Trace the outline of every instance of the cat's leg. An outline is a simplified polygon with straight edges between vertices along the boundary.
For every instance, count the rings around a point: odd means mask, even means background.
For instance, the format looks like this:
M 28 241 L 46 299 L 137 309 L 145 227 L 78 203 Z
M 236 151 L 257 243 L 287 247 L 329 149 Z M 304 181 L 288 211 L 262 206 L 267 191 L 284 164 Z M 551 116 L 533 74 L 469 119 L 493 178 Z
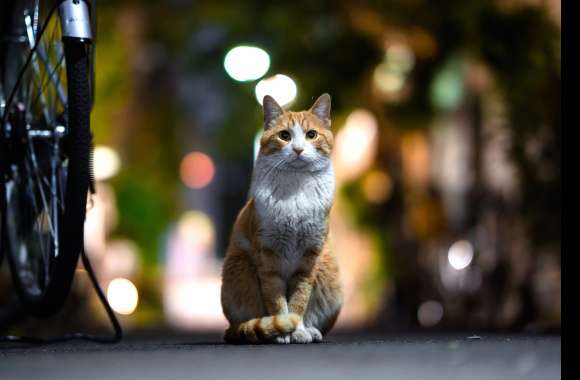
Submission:
M 302 257 L 296 270 L 289 282 L 289 308 L 290 312 L 295 313 L 301 317 L 304 318 L 311 296 L 315 279 L 315 267 L 319 252 L 315 250 L 307 250 Z M 310 343 L 314 341 L 321 341 L 321 334 L 308 329 L 302 321 L 297 328 L 291 335 L 291 342 L 296 343 Z
M 261 288 L 262 298 L 266 309 L 269 315 L 288 314 L 289 310 L 286 295 L 286 285 L 281 272 L 281 266 L 280 257 L 271 250 L 264 247 L 259 256 L 257 267 L 257 272 Z
M 284 316 L 288 315 L 289 311 L 288 303 L 286 297 L 286 284 L 282 276 L 281 269 L 280 257 L 271 250 L 263 247 L 258 261 L 257 270 L 263 302 L 268 315 L 277 316 Z M 284 344 L 290 343 L 290 334 L 285 334 L 274 337 L 272 342 Z
M 306 330 L 310 332 L 313 342 L 321 341 L 323 336 L 327 334 L 333 326 L 337 319 L 342 305 L 343 298 L 339 275 L 338 266 L 335 258 L 326 247 L 318 259 L 315 269 L 313 285 L 309 301 L 303 319 Z
M 229 342 L 249 341 L 254 343 L 259 341 L 259 337 L 250 330 L 245 336 L 241 337 L 239 331 L 240 325 L 250 320 L 264 316 L 266 312 L 260 289 L 257 275 L 255 270 L 251 264 L 248 253 L 234 244 L 229 250 L 224 262 L 222 280 L 221 299 L 222 307 L 224 314 L 230 323 L 230 327 L 226 331 L 224 339 Z

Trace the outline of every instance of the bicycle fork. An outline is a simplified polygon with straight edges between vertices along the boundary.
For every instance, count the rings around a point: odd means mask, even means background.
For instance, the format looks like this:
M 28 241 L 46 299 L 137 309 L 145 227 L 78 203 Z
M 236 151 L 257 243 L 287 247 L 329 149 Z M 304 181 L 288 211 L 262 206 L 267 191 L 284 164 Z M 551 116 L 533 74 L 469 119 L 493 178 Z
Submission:
M 78 39 L 83 42 L 90 42 L 93 37 L 91 27 L 91 19 L 88 4 L 82 0 L 64 0 L 59 6 L 59 15 L 61 20 L 62 32 L 63 38 L 71 38 Z

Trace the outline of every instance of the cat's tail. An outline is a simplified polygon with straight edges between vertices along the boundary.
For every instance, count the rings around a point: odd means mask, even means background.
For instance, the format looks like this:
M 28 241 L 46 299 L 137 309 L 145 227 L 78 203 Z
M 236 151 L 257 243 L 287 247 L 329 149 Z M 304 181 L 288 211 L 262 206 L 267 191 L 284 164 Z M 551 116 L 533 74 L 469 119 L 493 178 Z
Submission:
M 230 343 L 237 343 L 246 342 L 255 343 L 268 341 L 276 337 L 292 333 L 301 322 L 301 317 L 293 313 L 262 317 L 249 320 L 238 325 L 233 325 L 228 328 L 225 333 L 224 340 Z

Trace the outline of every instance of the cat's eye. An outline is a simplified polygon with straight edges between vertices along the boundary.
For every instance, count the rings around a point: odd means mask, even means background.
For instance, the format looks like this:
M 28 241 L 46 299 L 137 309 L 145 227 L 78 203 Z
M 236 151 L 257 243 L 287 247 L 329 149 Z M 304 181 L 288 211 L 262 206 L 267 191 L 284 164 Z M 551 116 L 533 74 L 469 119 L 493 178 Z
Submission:
M 290 141 L 291 137 L 290 133 L 287 131 L 280 131 L 278 135 L 280 139 L 284 140 L 285 141 Z
M 317 131 L 313 130 L 309 130 L 306 134 L 306 135 L 308 139 L 312 139 L 316 138 L 318 134 Z

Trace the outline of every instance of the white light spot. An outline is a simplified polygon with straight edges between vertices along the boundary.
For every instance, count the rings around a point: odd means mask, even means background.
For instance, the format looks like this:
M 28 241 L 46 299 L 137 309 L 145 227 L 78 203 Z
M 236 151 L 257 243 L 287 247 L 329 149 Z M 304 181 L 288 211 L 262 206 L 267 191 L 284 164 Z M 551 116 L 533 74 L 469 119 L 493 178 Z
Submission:
M 127 315 L 132 314 L 136 308 L 138 303 L 138 293 L 137 289 L 133 283 L 127 279 L 121 278 L 116 278 L 110 282 L 107 288 L 107 299 L 114 311 L 120 314 Z
M 283 74 L 277 74 L 271 77 L 263 79 L 257 83 L 255 90 L 256 98 L 261 105 L 265 95 L 269 95 L 273 97 L 280 106 L 284 106 L 294 100 L 297 94 L 297 86 L 293 79 Z
M 220 300 L 221 282 L 219 276 L 214 277 L 178 278 L 171 279 L 165 286 L 164 293 L 164 307 L 167 319 L 169 324 L 184 329 L 200 330 L 207 329 L 213 330 L 225 328 L 228 323 L 223 316 Z
M 432 300 L 425 302 L 421 304 L 418 310 L 417 315 L 418 320 L 421 326 L 426 327 L 430 327 L 434 326 L 440 322 L 443 316 L 444 312 L 443 306 L 439 302 Z
M 249 81 L 258 79 L 264 75 L 268 70 L 270 65 L 270 58 L 267 52 L 257 47 L 249 46 L 239 46 L 230 50 L 226 55 L 224 61 L 224 67 L 229 76 L 238 81 Z
M 117 174 L 120 168 L 120 158 L 117 152 L 113 149 L 109 147 L 105 146 L 96 146 L 93 153 L 94 165 L 94 173 L 96 181 L 102 181 L 111 178 Z
M 470 242 L 463 240 L 454 243 L 450 248 L 448 254 L 448 260 L 450 264 L 453 268 L 457 270 L 461 270 L 469 266 L 473 258 L 474 254 L 474 250 L 472 245 Z
M 337 132 L 334 152 L 336 176 L 340 182 L 354 179 L 363 173 L 367 168 L 371 166 L 378 149 L 378 122 L 372 113 L 366 110 L 360 109 L 354 111 L 348 116 L 345 126 Z

